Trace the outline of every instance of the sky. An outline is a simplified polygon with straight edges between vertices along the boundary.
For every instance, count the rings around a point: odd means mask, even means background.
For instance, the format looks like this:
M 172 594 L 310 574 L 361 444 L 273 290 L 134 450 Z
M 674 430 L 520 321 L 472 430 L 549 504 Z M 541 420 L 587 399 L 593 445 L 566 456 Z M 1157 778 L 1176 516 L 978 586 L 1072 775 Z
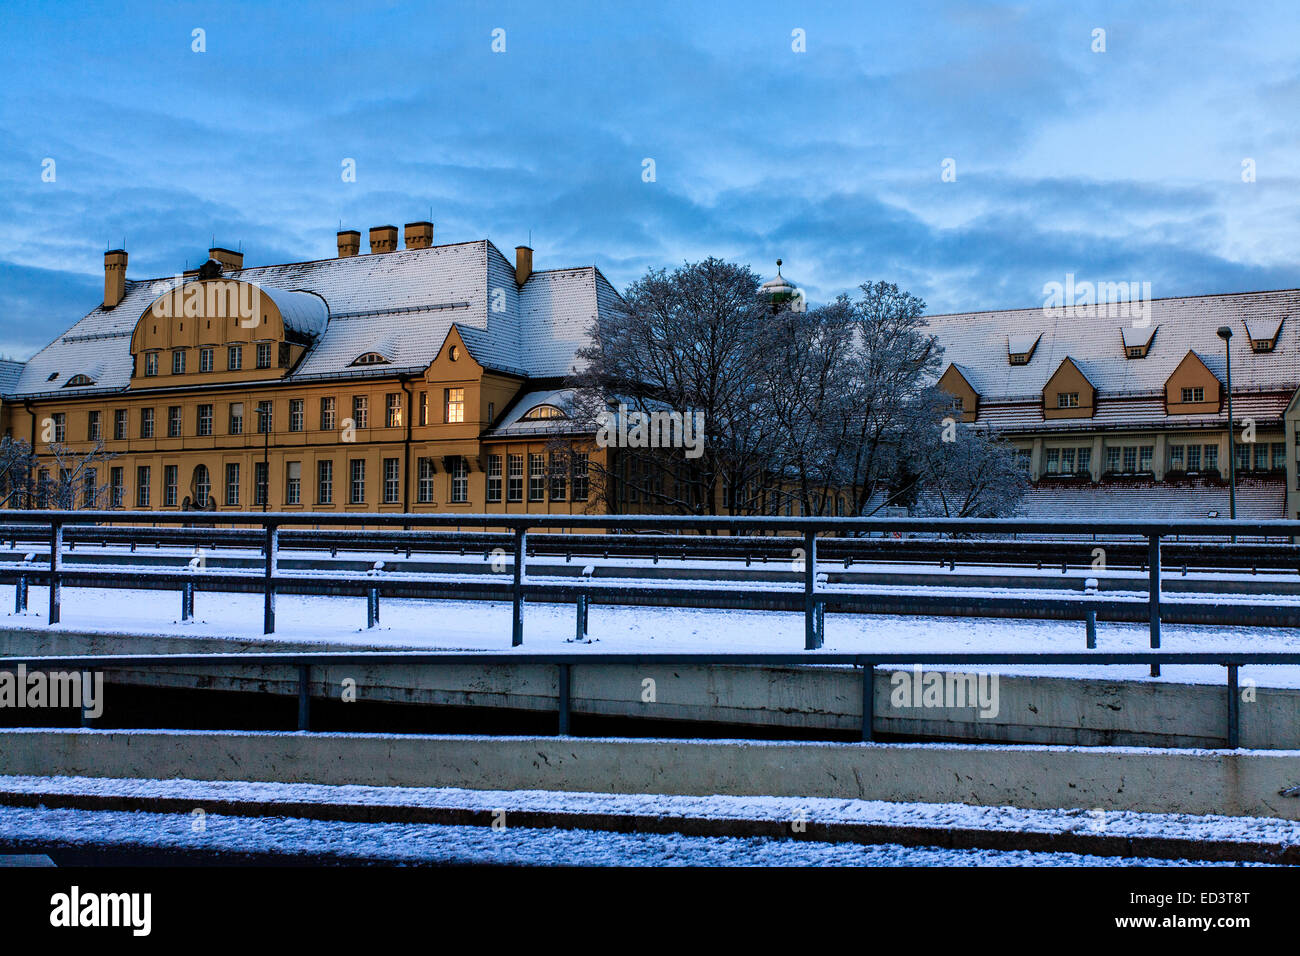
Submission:
M 1150 282 L 1153 297 L 1300 287 L 1300 3 L 1188 2 L 877 3 L 721 2 L 157 3 L 2 0 L 0 21 L 0 354 L 25 359 L 95 307 L 103 292 L 102 252 L 125 246 L 131 279 L 167 276 L 201 263 L 210 244 L 243 249 L 248 266 L 333 257 L 337 229 L 368 227 L 432 219 L 437 243 L 491 239 L 504 253 L 531 241 L 537 269 L 596 264 L 620 290 L 651 269 L 717 255 L 773 276 L 777 257 L 814 304 L 873 280 L 893 281 L 926 300 L 930 313 L 1041 306 L 1049 282 Z

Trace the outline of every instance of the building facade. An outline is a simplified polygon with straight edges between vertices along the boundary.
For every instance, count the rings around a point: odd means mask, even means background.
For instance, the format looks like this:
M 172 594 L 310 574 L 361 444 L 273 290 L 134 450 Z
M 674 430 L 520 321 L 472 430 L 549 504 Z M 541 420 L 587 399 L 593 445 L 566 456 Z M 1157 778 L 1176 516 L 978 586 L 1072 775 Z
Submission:
M 1022 510 L 1031 515 L 1229 517 L 1229 458 L 1235 463 L 1238 517 L 1300 518 L 1300 470 L 1297 453 L 1300 416 L 1300 290 L 1148 300 L 1138 315 L 1129 305 L 1107 304 L 931 316 L 927 321 L 945 351 L 941 384 L 953 397 L 956 413 L 972 427 L 991 429 L 1013 441 L 1032 484 Z M 1228 437 L 1228 378 L 1235 429 Z
M 370 229 L 370 254 L 360 254 L 360 233 L 340 231 L 336 259 L 246 268 L 239 253 L 214 247 L 205 266 L 182 275 L 148 280 L 126 278 L 127 252 L 106 252 L 104 302 L 26 363 L 0 369 L 5 433 L 31 442 L 41 472 L 9 500 L 19 507 L 53 506 L 40 498 L 53 470 L 81 467 L 72 482 L 80 506 L 166 510 L 247 511 L 584 513 L 603 510 L 590 489 L 588 469 L 604 453 L 581 435 L 565 436 L 554 420 L 564 412 L 545 400 L 569 374 L 593 321 L 618 295 L 595 267 L 533 271 L 531 248 L 518 246 L 513 264 L 488 241 L 434 246 L 431 222 L 405 226 L 405 248 L 399 250 L 395 226 Z M 528 426 L 541 418 L 552 424 L 542 433 Z

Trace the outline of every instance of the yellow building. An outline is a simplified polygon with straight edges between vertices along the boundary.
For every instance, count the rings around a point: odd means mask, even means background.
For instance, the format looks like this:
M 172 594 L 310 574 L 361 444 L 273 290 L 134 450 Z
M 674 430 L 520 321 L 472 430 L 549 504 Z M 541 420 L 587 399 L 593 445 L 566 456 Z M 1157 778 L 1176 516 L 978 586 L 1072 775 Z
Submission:
M 559 389 L 597 315 L 618 301 L 615 290 L 595 267 L 533 271 L 531 248 L 518 246 L 513 264 L 488 241 L 434 246 L 432 223 L 407 223 L 401 251 L 392 225 L 370 229 L 370 255 L 361 255 L 358 231 L 339 232 L 336 259 L 245 268 L 240 253 L 214 247 L 202 268 L 175 277 L 128 280 L 126 251 L 105 253 L 105 301 L 33 358 L 4 373 L 3 425 L 9 435 L 29 441 L 46 473 L 102 444 L 107 456 L 77 480 L 78 506 L 96 505 L 157 510 L 390 511 L 585 513 L 604 511 L 591 486 L 589 471 L 603 453 L 581 434 L 565 434 L 563 400 L 543 400 Z M 42 506 L 34 491 L 23 504 Z

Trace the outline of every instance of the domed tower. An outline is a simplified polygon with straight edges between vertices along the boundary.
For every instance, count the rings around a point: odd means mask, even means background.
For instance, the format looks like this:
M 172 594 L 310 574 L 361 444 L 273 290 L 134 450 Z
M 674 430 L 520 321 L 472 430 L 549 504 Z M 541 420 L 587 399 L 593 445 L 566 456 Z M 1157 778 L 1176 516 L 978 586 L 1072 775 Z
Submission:
M 782 259 L 777 259 L 776 263 L 778 267 L 777 276 L 762 284 L 759 292 L 770 305 L 773 312 L 779 311 L 788 303 L 802 302 L 802 296 L 799 289 L 781 274 Z

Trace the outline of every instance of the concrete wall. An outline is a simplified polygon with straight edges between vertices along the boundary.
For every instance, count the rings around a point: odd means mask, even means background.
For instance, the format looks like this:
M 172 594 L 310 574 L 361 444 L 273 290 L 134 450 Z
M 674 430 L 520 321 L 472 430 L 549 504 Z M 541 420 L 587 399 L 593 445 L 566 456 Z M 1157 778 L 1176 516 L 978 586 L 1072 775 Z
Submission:
M 0 774 L 66 775 L 266 781 L 485 789 L 539 789 L 631 793 L 766 795 L 1005 805 L 1028 808 L 1073 808 L 1300 818 L 1300 800 L 1280 793 L 1300 784 L 1300 752 L 1218 752 L 1027 747 L 683 741 L 512 737 L 463 737 L 29 730 L 0 732 Z

